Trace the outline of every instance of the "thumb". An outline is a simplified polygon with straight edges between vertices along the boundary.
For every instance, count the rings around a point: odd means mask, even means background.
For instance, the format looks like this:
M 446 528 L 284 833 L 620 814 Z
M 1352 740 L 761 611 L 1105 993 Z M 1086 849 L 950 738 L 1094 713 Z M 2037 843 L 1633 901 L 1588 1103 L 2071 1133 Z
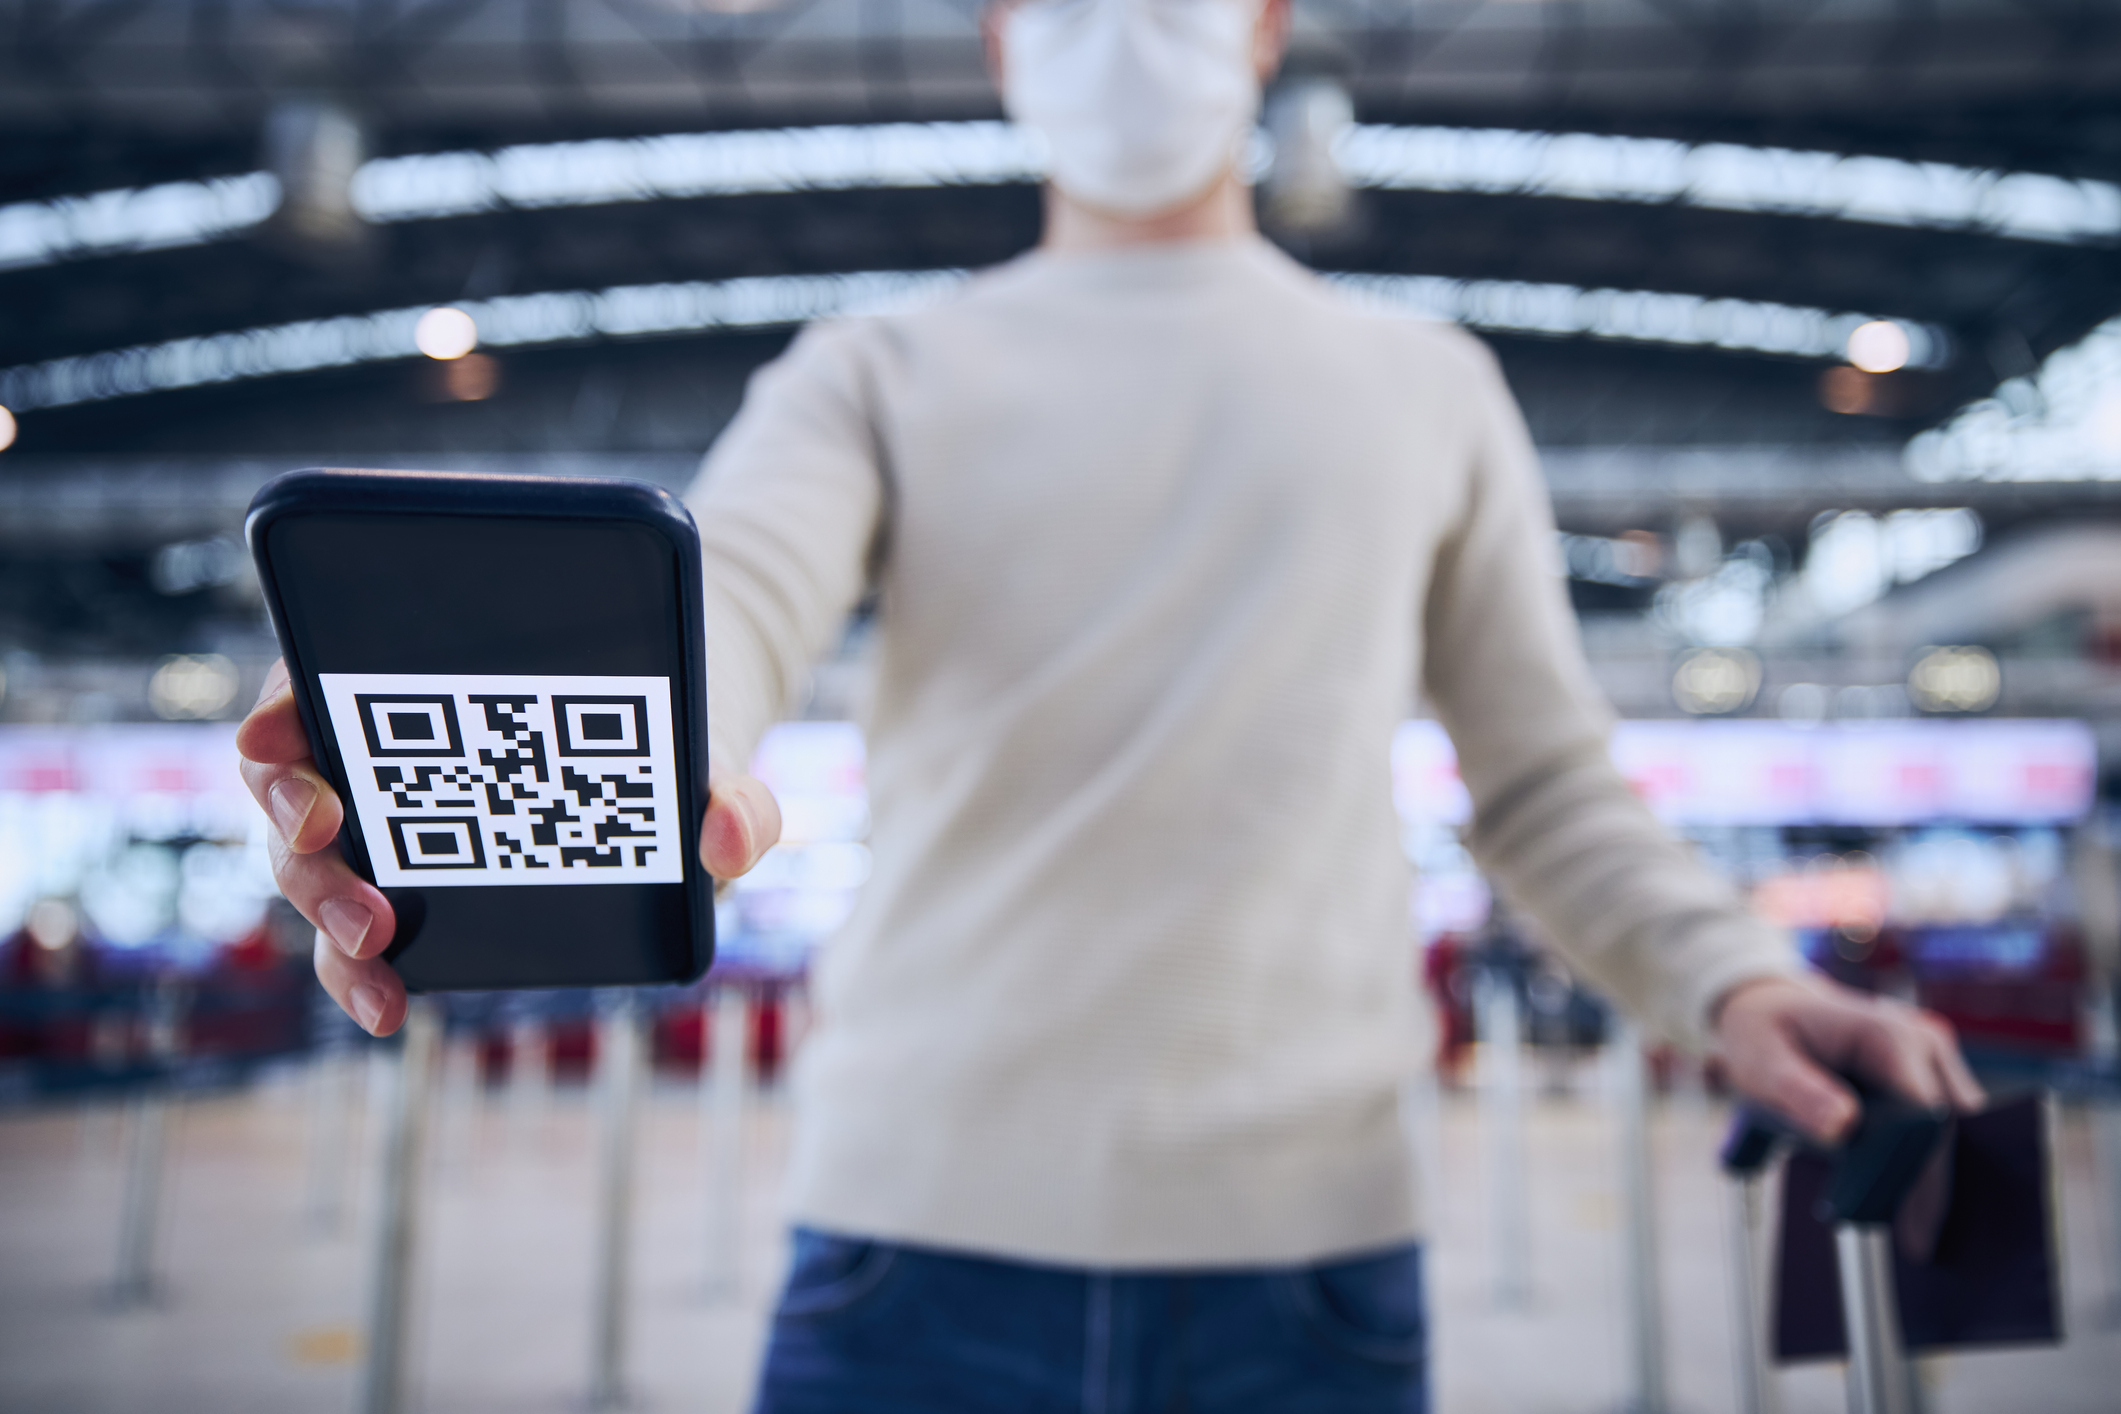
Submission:
M 782 824 L 778 803 L 768 788 L 754 777 L 734 774 L 714 780 L 701 830 L 700 859 L 710 874 L 719 879 L 735 878 L 749 871 L 780 839 Z

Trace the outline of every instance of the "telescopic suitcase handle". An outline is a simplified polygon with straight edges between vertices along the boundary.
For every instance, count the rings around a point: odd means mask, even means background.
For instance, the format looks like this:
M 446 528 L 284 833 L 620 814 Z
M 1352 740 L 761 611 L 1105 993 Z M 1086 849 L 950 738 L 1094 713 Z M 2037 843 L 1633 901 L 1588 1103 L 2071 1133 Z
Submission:
M 1843 1311 L 1849 1347 L 1849 1407 L 1853 1414 L 1910 1414 L 1915 1407 L 1912 1371 L 1904 1351 L 1893 1284 L 1888 1228 L 1923 1175 L 1949 1123 L 1949 1111 L 1912 1104 L 1847 1076 L 1863 1106 L 1849 1137 L 1828 1152 L 1832 1161 L 1820 1216 L 1834 1223 Z M 1718 1158 L 1730 1176 L 1747 1185 L 1761 1174 L 1784 1143 L 1811 1144 L 1795 1127 L 1767 1108 L 1742 1104 Z M 1755 1389 L 1761 1384 L 1761 1371 L 1754 1371 Z
M 1914 1105 L 1863 1083 L 1849 1079 L 1863 1105 L 1857 1123 L 1841 1144 L 1825 1151 L 1833 1161 L 1824 1200 L 1826 1218 L 1835 1224 L 1889 1225 L 1923 1173 L 1950 1118 L 1950 1111 Z M 1801 1131 L 1770 1109 L 1749 1102 L 1741 1105 L 1719 1155 L 1721 1166 L 1732 1177 L 1751 1177 L 1762 1172 L 1785 1142 L 1816 1147 Z

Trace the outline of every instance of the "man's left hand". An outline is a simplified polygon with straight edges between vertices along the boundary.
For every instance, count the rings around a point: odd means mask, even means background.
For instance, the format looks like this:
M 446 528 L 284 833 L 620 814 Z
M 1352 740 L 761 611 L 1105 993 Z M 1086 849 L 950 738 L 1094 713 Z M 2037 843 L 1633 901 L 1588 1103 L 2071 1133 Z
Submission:
M 1950 1026 L 1939 1016 L 1892 999 L 1868 996 L 1821 977 L 1762 977 L 1737 984 L 1720 1001 L 1713 1026 L 1731 1084 L 1748 1097 L 1776 1111 L 1824 1144 L 1839 1142 L 1855 1122 L 1861 1106 L 1852 1091 L 1830 1071 L 1857 1074 L 1919 1105 L 1971 1111 L 1985 1102 L 1984 1092 L 1965 1064 Z

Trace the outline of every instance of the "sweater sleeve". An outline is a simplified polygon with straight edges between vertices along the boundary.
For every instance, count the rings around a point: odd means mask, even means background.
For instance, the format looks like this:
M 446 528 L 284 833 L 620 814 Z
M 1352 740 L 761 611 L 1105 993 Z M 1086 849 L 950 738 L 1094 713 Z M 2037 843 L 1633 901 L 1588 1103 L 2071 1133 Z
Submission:
M 1424 687 L 1457 748 L 1461 773 L 1475 804 L 1470 849 L 1510 902 L 1543 926 L 1573 965 L 1657 1037 L 1698 1048 L 1709 1044 L 1709 1013 L 1722 994 L 1741 980 L 1796 971 L 1800 964 L 1785 933 L 1748 914 L 1734 889 L 1695 860 L 1629 789 L 1608 755 L 1611 713 L 1590 676 L 1560 576 L 1552 515 L 1527 429 L 1491 355 L 1478 344 L 1472 462 L 1461 517 L 1439 552 L 1424 612 Z
M 745 771 L 766 728 L 802 700 L 812 663 L 829 648 L 862 591 L 882 502 L 875 430 L 867 405 L 859 324 L 830 322 L 806 329 L 783 356 L 754 374 L 737 415 L 709 453 L 685 499 L 699 527 L 704 569 L 704 630 L 709 707 L 709 751 L 718 769 Z

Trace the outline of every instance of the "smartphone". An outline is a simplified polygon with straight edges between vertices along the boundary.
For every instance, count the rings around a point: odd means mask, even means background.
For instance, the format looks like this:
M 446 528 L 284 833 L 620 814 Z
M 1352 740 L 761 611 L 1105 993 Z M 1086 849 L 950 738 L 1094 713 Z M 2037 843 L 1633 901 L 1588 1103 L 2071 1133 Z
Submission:
M 698 861 L 698 833 L 708 791 L 699 540 L 688 510 L 661 487 L 623 480 L 306 469 L 270 481 L 251 502 L 245 532 L 316 762 L 347 806 L 339 846 L 356 872 L 379 887 L 396 911 L 397 932 L 386 956 L 412 991 L 655 984 L 692 980 L 711 964 L 714 944 L 713 883 Z

